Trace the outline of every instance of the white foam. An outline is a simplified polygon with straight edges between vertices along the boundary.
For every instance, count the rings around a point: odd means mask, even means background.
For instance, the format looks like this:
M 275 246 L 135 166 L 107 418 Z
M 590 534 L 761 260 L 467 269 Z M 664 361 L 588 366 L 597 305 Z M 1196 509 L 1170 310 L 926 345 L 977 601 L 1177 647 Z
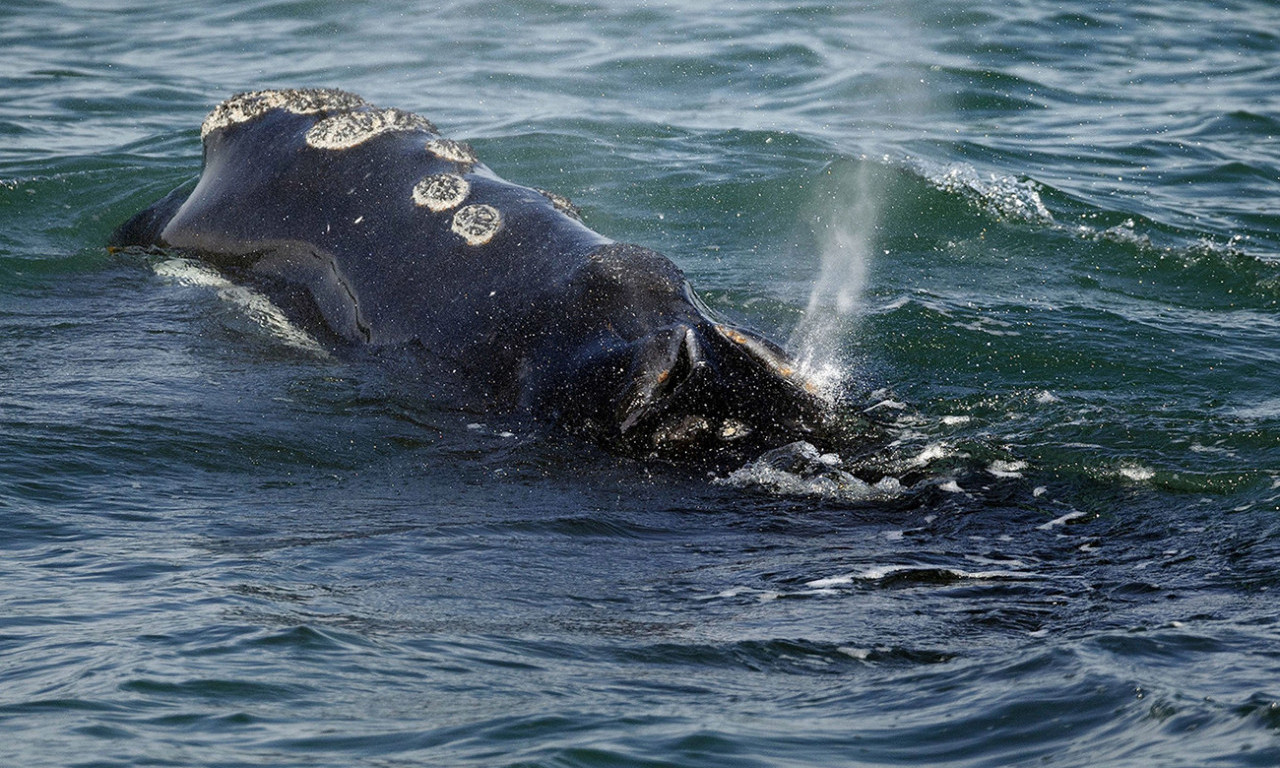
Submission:
M 1031 180 L 993 174 L 983 176 L 971 165 L 963 163 L 937 166 L 920 161 L 917 167 L 925 177 L 941 190 L 958 194 L 999 218 L 1038 224 L 1051 224 L 1055 221 L 1039 194 L 1039 185 Z
M 1006 478 L 1018 478 L 1022 477 L 1022 471 L 1028 468 L 1028 464 L 1024 461 L 1017 461 L 995 460 L 988 466 L 987 471 L 995 477 Z
M 1228 409 L 1231 414 L 1241 418 L 1253 420 L 1268 420 L 1280 417 L 1280 396 L 1261 400 L 1249 405 L 1239 406 Z
M 1088 239 L 1113 242 L 1150 248 L 1152 244 L 1149 236 L 1145 234 L 1139 234 L 1136 229 L 1136 222 L 1130 218 L 1119 224 L 1106 229 L 1099 231 L 1083 226 L 1081 228 L 1081 234 Z
M 971 554 L 966 554 L 964 559 L 982 565 L 1006 566 L 1013 568 L 1025 568 L 1027 564 L 1019 560 L 989 558 L 981 555 Z
M 980 317 L 975 322 L 956 322 L 951 325 L 956 327 L 998 337 L 1014 337 L 1022 335 L 1019 331 L 1001 329 L 1001 327 L 1011 327 L 1009 323 L 988 318 Z
M 864 661 L 869 659 L 873 649 L 861 648 L 857 648 L 849 646 L 841 646 L 836 649 L 841 653 L 857 660 Z
M 854 577 L 850 575 L 839 576 L 814 580 L 805 583 L 805 586 L 814 589 L 827 589 L 834 586 L 846 585 L 852 583 Z
M 892 576 L 916 572 L 931 573 L 943 573 L 956 579 L 973 580 L 1000 580 L 1041 578 L 1036 573 L 1024 569 L 1022 562 L 991 561 L 978 563 L 990 565 L 1004 565 L 1012 567 L 983 570 L 970 570 L 953 567 L 943 567 L 891 564 L 868 566 L 859 572 L 813 580 L 805 583 L 806 588 L 825 591 L 838 586 L 846 586 L 858 581 L 881 581 Z
M 1152 479 L 1155 475 L 1154 470 L 1140 465 L 1125 465 L 1117 469 L 1117 474 L 1129 480 L 1136 482 L 1144 482 Z
M 1235 452 L 1220 445 L 1207 446 L 1200 443 L 1192 443 L 1190 449 L 1192 452 L 1224 455 L 1231 456 L 1236 456 Z
M 1072 520 L 1078 519 L 1085 516 L 1086 513 L 1079 511 L 1072 511 L 1038 526 L 1037 527 L 1038 530 L 1049 530 L 1055 527 L 1064 525 Z
M 724 477 L 713 478 L 713 483 L 743 488 L 759 488 L 781 495 L 810 496 L 851 501 L 899 497 L 904 492 L 904 488 L 898 478 L 886 475 L 873 484 L 867 482 L 840 468 L 843 463 L 837 454 L 820 454 L 814 446 L 802 441 L 769 452 Z
M 946 458 L 951 455 L 951 451 L 945 444 L 939 443 L 935 443 L 927 446 L 917 456 L 910 460 L 910 464 L 917 466 L 923 466 L 940 459 Z
M 883 408 L 886 408 L 894 410 L 906 410 L 908 406 L 903 402 L 891 399 L 885 399 L 865 409 L 866 412 L 868 412 Z

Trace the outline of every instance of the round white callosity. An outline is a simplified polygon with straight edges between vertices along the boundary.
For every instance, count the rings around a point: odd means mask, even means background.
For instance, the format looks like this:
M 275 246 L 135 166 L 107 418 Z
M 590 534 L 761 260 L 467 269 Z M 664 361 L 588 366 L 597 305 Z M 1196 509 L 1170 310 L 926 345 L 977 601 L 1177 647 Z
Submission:
M 413 188 L 412 197 L 415 204 L 429 208 L 432 212 L 442 212 L 456 207 L 464 202 L 470 191 L 470 183 L 464 178 L 454 174 L 434 174 L 421 179 Z
M 500 212 L 492 206 L 481 204 L 472 204 L 459 209 L 454 215 L 451 227 L 453 232 L 461 236 L 469 245 L 476 246 L 488 243 L 500 229 L 502 224 Z
M 285 89 L 281 90 L 268 90 L 240 93 L 227 99 L 212 110 L 203 122 L 201 132 L 202 140 L 215 131 L 234 125 L 252 120 L 272 110 L 280 109 L 296 114 L 314 114 L 326 111 L 357 109 L 369 105 L 360 96 L 336 89 Z
M 350 112 L 329 117 L 319 121 L 306 132 L 306 143 L 315 149 L 336 150 L 352 148 L 384 133 L 418 131 L 434 132 L 435 128 L 428 120 L 415 114 L 396 109 Z
M 425 145 L 426 149 L 442 159 L 460 164 L 475 164 L 478 159 L 473 149 L 467 144 L 449 139 L 437 138 L 427 141 Z

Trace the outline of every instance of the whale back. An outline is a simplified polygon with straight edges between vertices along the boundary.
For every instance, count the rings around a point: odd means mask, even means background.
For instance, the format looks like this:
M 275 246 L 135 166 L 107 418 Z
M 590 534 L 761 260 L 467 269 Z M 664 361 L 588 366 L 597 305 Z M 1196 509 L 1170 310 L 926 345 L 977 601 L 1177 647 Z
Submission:
M 343 90 L 318 89 L 240 93 L 215 108 L 202 125 L 204 169 L 194 189 L 181 188 L 120 226 L 112 240 L 116 246 L 155 245 L 190 252 L 234 277 L 258 285 L 295 319 L 338 345 L 365 348 L 415 346 L 439 368 L 464 376 L 487 407 L 524 410 L 631 452 L 651 452 L 667 445 L 717 443 L 747 434 L 802 433 L 823 409 L 819 398 L 807 390 L 783 351 L 762 337 L 711 318 L 674 262 L 649 249 L 617 243 L 589 229 L 564 197 L 504 181 L 479 161 L 470 146 L 443 137 L 427 119 L 402 110 L 380 109 Z

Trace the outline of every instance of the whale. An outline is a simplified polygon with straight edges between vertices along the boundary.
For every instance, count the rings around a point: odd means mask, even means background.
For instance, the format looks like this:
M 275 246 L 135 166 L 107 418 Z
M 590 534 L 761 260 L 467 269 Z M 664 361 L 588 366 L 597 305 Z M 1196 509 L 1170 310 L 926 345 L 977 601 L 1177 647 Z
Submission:
M 675 262 L 644 246 L 614 241 L 586 226 L 578 209 L 562 195 L 506 181 L 482 164 L 470 144 L 444 137 L 431 121 L 410 111 L 379 107 L 352 93 L 332 88 L 256 90 L 237 94 L 214 107 L 201 126 L 203 161 L 200 175 L 122 223 L 109 238 L 110 248 L 155 248 L 200 260 L 233 280 L 260 290 L 292 320 L 337 353 L 367 350 L 410 357 L 426 376 L 450 380 L 464 407 L 511 415 L 581 436 L 619 454 L 671 460 L 760 450 L 819 435 L 832 405 L 782 347 L 752 329 L 717 316 L 704 306 Z

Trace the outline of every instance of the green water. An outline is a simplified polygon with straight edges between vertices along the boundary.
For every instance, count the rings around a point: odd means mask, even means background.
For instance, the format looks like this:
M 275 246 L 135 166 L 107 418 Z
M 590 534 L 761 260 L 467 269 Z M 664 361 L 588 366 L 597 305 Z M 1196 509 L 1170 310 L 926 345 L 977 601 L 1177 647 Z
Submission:
M 1050 4 L 745 2 L 722 8 L 686 2 L 230 3 L 7 2 L 0 14 L 0 505 L 0 763 L 31 766 L 798 765 L 1274 765 L 1280 761 L 1280 644 L 1273 593 L 1280 556 L 1280 219 L 1279 42 L 1271 3 Z M 870 488 L 800 466 L 754 463 L 713 477 L 649 467 L 414 401 L 390 372 L 315 352 L 172 254 L 107 253 L 112 227 L 200 171 L 199 122 L 228 94 L 267 86 L 337 86 L 429 117 L 505 178 L 569 195 L 596 231 L 671 255 L 713 309 L 783 340 L 846 390 L 850 408 L 883 424 L 884 440 L 844 461 Z

